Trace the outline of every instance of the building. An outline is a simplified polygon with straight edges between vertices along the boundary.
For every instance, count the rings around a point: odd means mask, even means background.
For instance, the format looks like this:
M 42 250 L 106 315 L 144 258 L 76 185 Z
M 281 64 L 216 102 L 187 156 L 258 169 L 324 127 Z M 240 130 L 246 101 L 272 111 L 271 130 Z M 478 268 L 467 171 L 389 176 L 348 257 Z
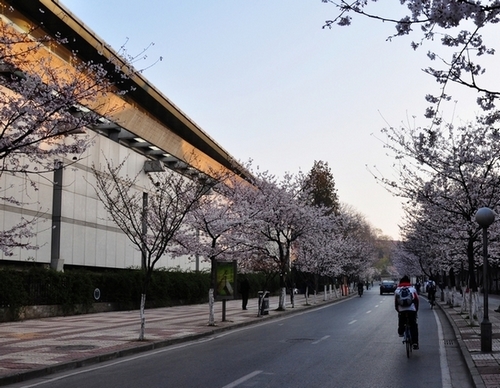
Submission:
M 3 173 L 0 179 L 0 187 L 5 191 L 5 195 L 17 198 L 23 206 L 16 206 L 6 202 L 0 206 L 0 230 L 6 230 L 16 224 L 23 217 L 37 216 L 46 221 L 37 223 L 36 237 L 33 242 L 39 249 L 15 249 L 12 256 L 0 255 L 0 265 L 34 263 L 46 265 L 59 270 L 72 267 L 99 268 L 128 268 L 141 266 L 141 254 L 126 237 L 106 216 L 91 184 L 92 180 L 91 166 L 103 164 L 104 157 L 119 162 L 127 156 L 126 169 L 130 175 L 142 172 L 141 181 L 147 182 L 147 172 L 170 169 L 187 176 L 191 174 L 209 174 L 210 169 L 228 169 L 243 176 L 247 173 L 237 164 L 229 154 L 140 74 L 131 73 L 128 78 L 121 80 L 116 93 L 108 94 L 99 106 L 90 107 L 95 111 L 107 115 L 99 123 L 85 129 L 86 135 L 93 136 L 93 144 L 80 159 L 59 161 L 62 167 L 49 174 L 40 174 L 30 177 L 36 184 L 36 190 L 30 187 L 25 177 Z M 41 51 L 43 56 L 48 56 L 60 66 L 72 66 L 71 53 L 76 51 L 80 60 L 102 63 L 106 66 L 119 66 L 125 73 L 129 67 L 121 57 L 56 0 L 0 0 L 0 13 L 3 23 L 11 23 L 22 32 L 33 26 L 40 26 L 37 32 L 54 36 L 58 34 L 66 39 L 65 45 L 48 45 Z M 178 267 L 182 269 L 197 269 L 209 265 L 182 259 L 164 258 L 156 267 Z M 109 111 L 98 111 L 105 108 L 114 107 Z M 121 90 L 128 90 L 125 95 L 120 94 Z

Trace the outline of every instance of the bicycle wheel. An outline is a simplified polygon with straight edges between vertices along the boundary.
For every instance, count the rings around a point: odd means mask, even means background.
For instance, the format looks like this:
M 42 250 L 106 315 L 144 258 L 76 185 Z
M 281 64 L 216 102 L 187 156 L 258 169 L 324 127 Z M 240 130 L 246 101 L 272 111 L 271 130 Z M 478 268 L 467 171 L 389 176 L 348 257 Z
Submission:
M 405 341 L 407 358 L 410 358 L 410 355 L 412 351 L 412 345 L 411 336 L 408 326 L 405 331 Z

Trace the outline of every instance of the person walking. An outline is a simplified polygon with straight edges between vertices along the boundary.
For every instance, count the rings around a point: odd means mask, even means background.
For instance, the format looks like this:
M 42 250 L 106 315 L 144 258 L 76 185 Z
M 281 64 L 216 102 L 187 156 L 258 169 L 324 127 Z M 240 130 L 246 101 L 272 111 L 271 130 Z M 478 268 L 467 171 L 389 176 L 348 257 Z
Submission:
M 248 280 L 246 276 L 245 275 L 242 279 L 240 286 L 240 292 L 242 296 L 242 308 L 243 310 L 247 310 L 247 305 L 249 297 L 250 289 L 250 285 Z
M 364 285 L 362 281 L 359 281 L 357 286 L 358 288 L 358 295 L 361 297 L 363 293 L 363 291 Z

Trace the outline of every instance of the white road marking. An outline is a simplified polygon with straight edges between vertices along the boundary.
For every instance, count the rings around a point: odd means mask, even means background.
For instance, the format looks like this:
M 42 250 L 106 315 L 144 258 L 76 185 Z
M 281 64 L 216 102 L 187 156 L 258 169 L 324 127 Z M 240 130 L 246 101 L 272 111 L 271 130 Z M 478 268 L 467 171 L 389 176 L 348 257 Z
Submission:
M 125 363 L 135 360 L 147 357 L 152 355 L 190 346 L 194 345 L 193 344 L 206 342 L 214 340 L 214 337 L 207 337 L 209 338 L 201 339 L 196 341 L 179 344 L 174 346 L 153 351 L 142 353 L 136 356 L 129 357 L 117 360 L 117 361 L 99 365 L 94 367 L 90 367 L 87 369 L 69 373 L 65 373 L 64 375 L 47 379 L 42 381 L 27 385 L 22 386 L 21 388 L 30 388 L 48 384 L 52 382 L 62 380 L 66 378 L 90 372 L 107 368 L 115 365 L 119 365 Z
M 327 335 L 325 336 L 320 339 L 316 341 L 312 342 L 312 344 L 316 344 L 330 337 L 330 335 Z
M 368 314 L 372 312 L 373 311 L 369 310 L 365 313 Z
M 261 371 L 257 370 L 233 382 L 221 388 L 232 388 L 237 386 L 246 381 L 263 372 L 264 371 Z
M 350 325 L 356 322 L 358 320 L 354 320 L 348 323 Z
M 213 336 L 163 348 L 157 350 L 145 352 L 138 355 L 117 360 L 117 361 L 99 365 L 94 367 L 89 367 L 84 370 L 79 370 L 75 372 L 67 373 L 58 377 L 48 378 L 42 381 L 37 382 L 22 386 L 21 388 L 29 388 L 36 387 L 48 384 L 52 382 L 62 380 L 69 377 L 107 368 L 112 366 L 126 363 L 138 359 L 148 357 L 152 355 L 171 351 L 175 349 L 182 348 L 210 341 L 243 331 L 270 324 L 274 324 L 291 318 L 297 316 L 332 307 L 331 303 L 314 309 L 309 309 L 293 314 L 271 320 L 267 320 L 263 322 L 235 329 Z M 351 300 L 347 298 L 336 302 L 337 305 Z M 356 322 L 355 320 L 348 324 Z

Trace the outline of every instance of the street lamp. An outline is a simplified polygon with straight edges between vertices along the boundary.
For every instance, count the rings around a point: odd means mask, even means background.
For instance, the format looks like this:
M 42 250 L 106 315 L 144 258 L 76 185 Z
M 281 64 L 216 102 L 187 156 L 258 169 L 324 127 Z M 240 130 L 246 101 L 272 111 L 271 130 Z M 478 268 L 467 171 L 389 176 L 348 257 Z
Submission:
M 483 286 L 484 304 L 483 302 L 484 309 L 483 320 L 481 323 L 481 352 L 492 352 L 492 326 L 488 314 L 488 290 L 487 277 L 488 255 L 488 240 L 487 229 L 495 221 L 495 213 L 490 208 L 484 207 L 476 211 L 475 220 L 483 229 Z

